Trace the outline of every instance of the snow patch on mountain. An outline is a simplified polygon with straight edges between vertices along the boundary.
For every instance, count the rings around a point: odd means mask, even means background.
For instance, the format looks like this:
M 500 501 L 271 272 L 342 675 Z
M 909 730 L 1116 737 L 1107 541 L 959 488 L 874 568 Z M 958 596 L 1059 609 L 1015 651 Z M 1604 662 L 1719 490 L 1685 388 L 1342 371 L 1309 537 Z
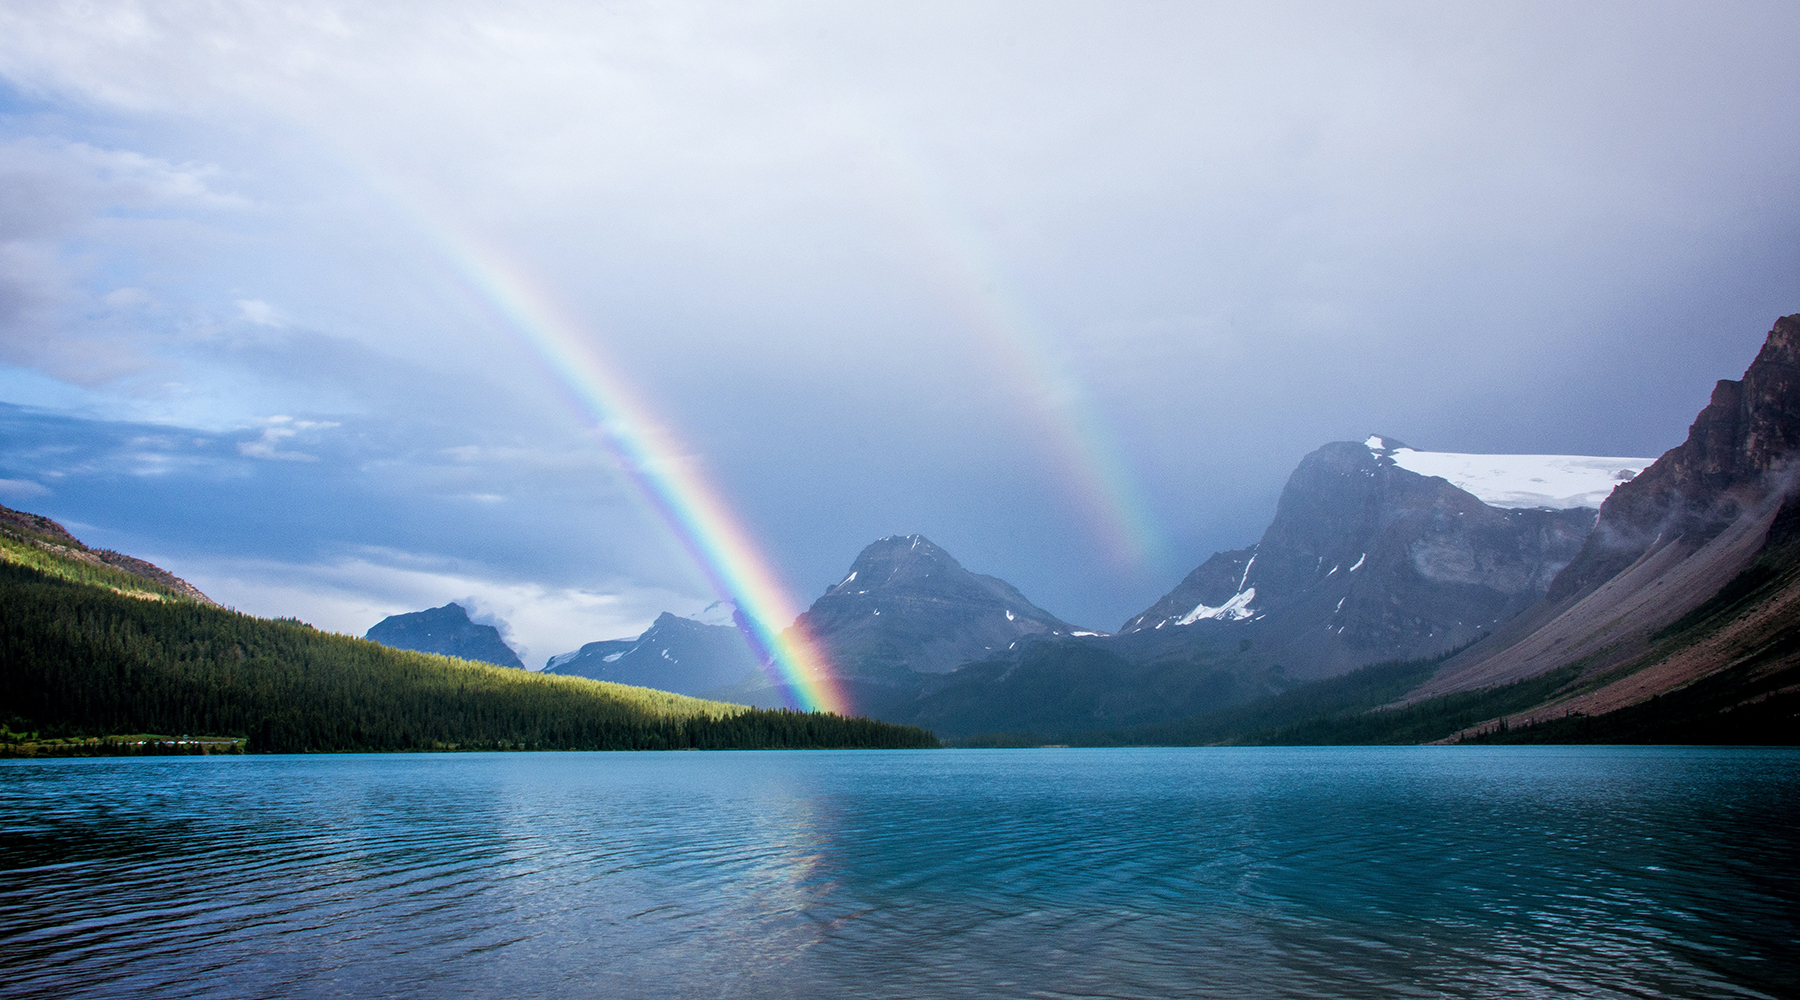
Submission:
M 1579 507 L 1597 509 L 1616 486 L 1631 479 L 1655 462 L 1655 458 L 1553 455 L 1464 454 L 1421 451 L 1375 434 L 1364 442 L 1378 456 L 1388 458 L 1401 468 L 1426 477 L 1440 477 L 1492 507 L 1512 509 L 1532 508 L 1567 509 Z
M 1253 586 L 1236 594 L 1222 606 L 1212 607 L 1201 604 L 1178 621 L 1177 625 L 1188 625 L 1200 620 L 1213 619 L 1229 621 L 1237 621 L 1252 617 L 1254 612 L 1249 606 L 1255 596 L 1256 590 Z
M 557 654 L 550 657 L 546 665 L 546 670 L 551 670 L 565 663 L 572 661 L 580 655 L 580 651 L 576 650 L 561 654 Z

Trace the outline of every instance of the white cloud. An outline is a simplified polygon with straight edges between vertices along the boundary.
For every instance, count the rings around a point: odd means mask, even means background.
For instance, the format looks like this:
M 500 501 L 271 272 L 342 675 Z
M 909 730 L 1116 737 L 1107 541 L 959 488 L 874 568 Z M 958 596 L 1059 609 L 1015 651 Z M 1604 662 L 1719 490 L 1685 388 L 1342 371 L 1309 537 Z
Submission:
M 458 601 L 476 617 L 505 623 L 504 633 L 529 668 L 538 670 L 550 656 L 578 648 L 585 642 L 638 635 L 664 609 L 684 613 L 707 603 L 692 595 L 624 584 L 608 589 L 561 588 L 489 577 L 481 571 L 435 559 L 385 550 L 371 550 L 363 555 L 320 564 L 209 558 L 174 560 L 177 572 L 221 604 L 264 617 L 297 617 L 325 630 L 360 636 L 383 618 Z M 172 562 L 149 556 L 165 567 Z
M 246 457 L 277 460 L 312 462 L 318 460 L 317 455 L 284 449 L 284 444 L 310 431 L 334 428 L 340 426 L 339 422 L 325 421 L 298 420 L 282 414 L 265 419 L 267 425 L 257 439 L 238 443 L 237 450 Z
M 266 302 L 259 300 L 237 300 L 237 305 L 243 318 L 254 324 L 273 327 L 279 327 L 285 324 L 273 306 Z
M 153 259 L 150 270 L 179 261 L 167 241 L 168 216 L 185 216 L 179 227 L 190 241 L 202 232 L 193 214 L 239 213 L 249 202 L 210 186 L 221 172 L 211 164 L 177 164 L 137 152 L 25 135 L 0 142 L 0 363 L 33 368 L 74 385 L 94 387 L 114 385 L 170 368 L 157 349 L 183 337 L 182 324 L 156 315 L 157 296 L 145 287 L 112 285 L 120 270 L 145 268 L 142 257 Z M 164 283 L 188 281 L 197 269 L 179 268 Z M 191 293 L 178 288 L 177 298 Z
M 52 491 L 47 487 L 31 480 L 11 479 L 0 479 L 0 495 L 14 500 L 27 500 L 49 495 Z

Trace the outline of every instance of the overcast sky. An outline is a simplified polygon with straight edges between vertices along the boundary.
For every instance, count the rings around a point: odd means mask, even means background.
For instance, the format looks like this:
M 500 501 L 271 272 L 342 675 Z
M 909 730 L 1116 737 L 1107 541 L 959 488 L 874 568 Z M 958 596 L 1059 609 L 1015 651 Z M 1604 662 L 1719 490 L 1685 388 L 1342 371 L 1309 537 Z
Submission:
M 229 605 L 358 634 L 385 615 L 461 599 L 504 622 L 528 663 L 710 601 L 705 579 L 593 432 L 561 375 L 482 294 L 464 255 L 469 240 L 494 249 L 556 301 L 713 479 L 804 606 L 876 536 L 920 532 L 1068 620 L 1108 630 L 1151 603 L 1211 552 L 1253 542 L 1295 462 L 1322 443 L 1382 433 L 1430 450 L 1653 456 L 1677 444 L 1717 378 L 1739 376 L 1777 315 L 1800 311 L 1800 14 L 1796 4 L 1260 5 L 1252 15 L 1176 3 L 789 4 L 180 2 L 0 5 L 0 502 L 60 518 L 87 541 L 155 559 Z

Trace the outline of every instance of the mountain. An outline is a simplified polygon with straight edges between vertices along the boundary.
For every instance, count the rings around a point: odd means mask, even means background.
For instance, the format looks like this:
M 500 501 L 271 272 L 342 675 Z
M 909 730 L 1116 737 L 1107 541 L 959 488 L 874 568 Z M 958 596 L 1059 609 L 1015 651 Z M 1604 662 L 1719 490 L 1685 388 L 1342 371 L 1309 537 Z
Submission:
M 1663 699 L 1690 698 L 1711 690 L 1720 712 L 1736 710 L 1781 689 L 1777 677 L 1793 681 L 1800 662 L 1800 452 L 1800 315 L 1779 319 L 1741 380 L 1721 380 L 1683 442 L 1609 497 L 1580 553 L 1558 576 L 1540 602 L 1491 639 L 1462 653 L 1407 698 L 1411 701 L 1513 683 L 1563 670 L 1574 674 L 1550 699 L 1513 720 L 1515 724 L 1604 715 Z
M 646 687 L 694 696 L 742 681 L 749 675 L 760 675 L 760 663 L 736 625 L 715 623 L 732 620 L 723 603 L 710 606 L 702 615 L 714 623 L 664 612 L 638 638 L 599 641 L 583 645 L 579 650 L 551 657 L 543 672 Z
M 1555 576 L 1577 556 L 1594 521 L 1594 510 L 1583 506 L 1650 464 L 1648 459 L 1553 456 L 1483 456 L 1422 452 L 1377 434 L 1364 441 L 1330 443 L 1303 458 L 1283 489 L 1272 523 L 1254 547 L 1214 554 L 1168 594 L 1120 628 L 1120 650 L 1137 658 L 1182 646 L 1250 643 L 1283 665 L 1289 678 L 1319 679 L 1378 661 L 1428 657 L 1470 643 L 1542 598 Z
M 110 550 L 93 550 L 77 539 L 59 523 L 45 516 L 14 510 L 0 505 L 0 533 L 44 551 L 94 566 L 115 569 L 167 589 L 174 594 L 210 605 L 215 603 L 197 588 L 164 569 L 149 562 Z
M 1551 580 L 1500 596 L 1541 591 L 1530 605 L 1460 652 L 1370 664 L 1331 678 L 1290 686 L 1282 671 L 1254 660 L 1262 646 L 1242 639 L 1243 660 L 1184 663 L 1172 656 L 1160 669 L 1121 644 L 1143 636 L 1249 634 L 1286 608 L 1318 605 L 1305 595 L 1339 576 L 1296 581 L 1291 567 L 1274 579 L 1257 575 L 1277 541 L 1288 548 L 1285 563 L 1355 550 L 1365 570 L 1381 564 L 1343 503 L 1319 502 L 1301 524 L 1338 526 L 1311 538 L 1315 550 L 1335 538 L 1357 544 L 1312 554 L 1305 531 L 1271 529 L 1253 549 L 1218 555 L 1115 639 L 1085 641 L 1087 649 L 1038 647 L 1009 666 L 988 663 L 963 669 L 968 678 L 925 699 L 917 718 L 936 718 L 949 735 L 969 734 L 971 721 L 989 721 L 987 744 L 1059 741 L 1095 745 L 1147 743 L 1335 743 L 1500 742 L 1787 743 L 1800 741 L 1800 315 L 1780 318 L 1742 379 L 1721 381 L 1682 443 L 1633 476 L 1633 460 L 1431 455 L 1377 437 L 1363 442 L 1378 467 L 1361 473 L 1378 483 L 1384 460 L 1496 505 L 1566 508 L 1605 495 L 1593 527 Z M 1429 555 L 1463 534 L 1442 525 L 1470 519 L 1457 497 L 1438 488 L 1430 531 L 1408 528 L 1422 509 L 1414 502 L 1381 503 L 1383 533 L 1397 531 L 1419 577 L 1450 593 Z M 1159 684 L 1170 707 L 1191 706 L 1208 668 L 1214 677 L 1252 681 L 1218 688 L 1213 706 L 1180 719 L 1173 710 L 1158 721 L 1145 707 L 1153 699 L 1119 697 L 1118 684 Z M 1561 541 L 1519 560 L 1503 578 L 1536 561 L 1538 582 L 1567 549 Z M 985 685 L 989 707 L 943 718 L 933 711 Z M 1409 590 L 1404 573 L 1377 588 L 1392 599 L 1443 598 Z M 1297 474 L 1283 500 L 1306 500 L 1314 475 Z M 1359 461 L 1345 445 L 1327 446 L 1340 472 Z M 1367 494 L 1341 475 L 1338 482 L 1350 507 Z M 1393 497 L 1418 497 L 1419 484 L 1398 476 Z M 1614 489 L 1582 485 L 1613 467 Z M 1491 547 L 1476 567 L 1504 568 Z
M 1096 634 L 1070 625 L 1035 605 L 1004 580 L 967 571 L 949 553 L 917 534 L 883 538 L 867 546 L 853 563 L 847 576 L 816 601 L 795 623 L 823 647 L 838 670 L 847 675 L 881 675 L 897 669 L 939 674 L 1005 649 L 1025 636 Z
M 464 659 L 523 669 L 523 665 L 516 653 L 502 639 L 496 626 L 473 623 L 464 608 L 453 602 L 442 607 L 387 617 L 366 632 L 364 638 L 392 648 L 439 654 Z
M 958 738 L 982 732 L 1069 734 L 1138 727 L 1249 703 L 1374 664 L 1428 660 L 1474 642 L 1542 599 L 1559 572 L 1576 559 L 1595 520 L 1594 504 L 1652 463 L 1650 459 L 1535 455 L 1476 455 L 1424 452 L 1378 434 L 1363 441 L 1329 443 L 1303 458 L 1285 486 L 1269 527 L 1254 546 L 1214 554 L 1152 606 L 1126 622 L 1116 635 L 1040 634 L 947 676 L 892 715 Z M 1415 685 L 1425 673 L 1407 673 Z
M 857 705 L 887 719 L 960 665 L 1000 655 L 1035 637 L 1090 636 L 1100 633 L 1078 628 L 1037 606 L 1004 580 L 968 571 L 950 554 L 919 534 L 881 538 L 863 549 L 840 582 L 828 588 L 793 625 L 818 645 L 839 683 L 851 691 Z M 760 675 L 736 686 L 716 690 L 712 696 L 760 704 L 779 704 L 784 692 Z

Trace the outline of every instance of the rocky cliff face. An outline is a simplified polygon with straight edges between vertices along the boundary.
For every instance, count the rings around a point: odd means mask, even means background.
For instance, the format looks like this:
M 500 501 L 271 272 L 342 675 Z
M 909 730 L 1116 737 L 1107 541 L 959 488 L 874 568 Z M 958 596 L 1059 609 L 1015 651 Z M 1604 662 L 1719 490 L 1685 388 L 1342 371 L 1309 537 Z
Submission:
M 640 686 L 695 696 L 760 675 L 759 662 L 740 631 L 735 626 L 704 623 L 665 612 L 639 637 L 588 643 L 576 651 L 550 658 L 544 672 Z
M 1543 600 L 1489 640 L 1448 661 L 1442 671 L 1410 696 L 1414 699 L 1517 681 L 1579 663 L 1585 679 L 1611 672 L 1622 676 L 1586 701 L 1562 703 L 1547 711 L 1610 711 L 1693 682 L 1735 662 L 1722 652 L 1677 655 L 1669 645 L 1687 617 L 1753 568 L 1781 582 L 1795 552 L 1782 512 L 1794 513 L 1800 445 L 1800 315 L 1779 319 L 1741 381 L 1722 380 L 1692 425 L 1686 440 L 1611 494 L 1581 552 L 1555 580 Z M 1743 623 L 1762 614 L 1774 629 L 1791 628 L 1788 619 L 1769 610 L 1787 599 L 1766 586 L 1767 594 L 1734 611 L 1744 641 L 1789 641 L 1775 632 L 1743 631 Z M 1700 650 L 1712 639 L 1696 635 L 1682 641 Z
M 432 653 L 523 669 L 523 664 L 513 650 L 507 646 L 494 626 L 473 623 L 459 604 L 451 603 L 442 607 L 388 617 L 368 630 L 364 638 L 393 648 Z
M 1592 590 L 1657 547 L 1681 541 L 1695 548 L 1705 545 L 1773 490 L 1785 489 L 1792 472 L 1784 463 L 1800 446 L 1800 315 L 1779 318 L 1741 381 L 1719 380 L 1709 403 L 1691 425 L 1688 438 L 1635 479 L 1615 490 L 1602 507 L 1598 524 L 1577 559 L 1559 576 L 1548 595 L 1551 601 L 1563 601 Z
M 1123 649 L 1144 652 L 1195 643 L 1247 642 L 1276 658 L 1295 677 L 1323 677 L 1372 662 L 1434 655 L 1469 642 L 1541 598 L 1556 575 L 1576 556 L 1594 520 L 1591 509 L 1503 509 L 1490 506 L 1441 478 L 1422 476 L 1399 466 L 1392 456 L 1403 444 L 1375 436 L 1366 442 L 1331 443 L 1304 458 L 1283 490 L 1273 522 L 1255 547 L 1213 555 L 1159 602 L 1122 626 Z

